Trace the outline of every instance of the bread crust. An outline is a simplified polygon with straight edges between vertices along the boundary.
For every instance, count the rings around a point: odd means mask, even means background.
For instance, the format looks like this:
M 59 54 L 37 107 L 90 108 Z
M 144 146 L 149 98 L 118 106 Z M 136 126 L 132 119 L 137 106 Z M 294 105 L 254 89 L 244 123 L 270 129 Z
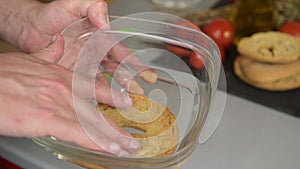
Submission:
M 274 63 L 286 63 L 295 61 L 300 59 L 300 39 L 294 37 L 285 33 L 274 31 L 270 31 L 268 32 L 262 32 L 256 33 L 249 37 L 245 37 L 241 39 L 237 45 L 237 49 L 240 54 L 244 56 L 249 57 L 253 59 L 261 62 Z
M 258 88 L 267 90 L 272 91 L 285 91 L 295 89 L 300 87 L 300 59 L 292 63 L 286 64 L 271 64 L 259 62 L 244 56 L 238 56 L 234 62 L 234 72 L 240 79 L 246 83 Z
M 176 126 L 176 116 L 165 106 L 144 96 L 130 94 L 130 96 L 133 100 L 133 106 L 129 108 L 125 109 L 118 109 L 110 106 L 106 104 L 99 103 L 98 106 L 99 111 L 113 120 L 117 125 L 121 127 L 132 128 L 142 131 L 144 133 L 131 133 L 133 137 L 139 138 L 140 143 L 141 142 L 142 146 L 141 150 L 134 154 L 134 156 L 145 157 L 159 157 L 168 155 L 173 153 L 176 149 L 178 142 L 178 130 Z

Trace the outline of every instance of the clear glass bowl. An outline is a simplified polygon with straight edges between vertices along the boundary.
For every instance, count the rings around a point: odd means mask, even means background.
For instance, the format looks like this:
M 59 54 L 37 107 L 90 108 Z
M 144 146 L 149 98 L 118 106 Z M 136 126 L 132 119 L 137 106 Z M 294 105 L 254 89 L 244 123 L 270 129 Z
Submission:
M 88 60 L 83 66 L 89 67 L 88 70 L 99 64 L 99 57 L 106 54 L 115 43 L 106 46 L 108 39 L 112 38 L 116 40 L 132 52 L 134 56 L 142 60 L 144 64 L 156 71 L 158 75 L 158 81 L 152 84 L 146 83 L 137 77 L 136 79 L 145 91 L 145 95 L 166 105 L 176 116 L 176 124 L 179 131 L 179 140 L 175 153 L 162 157 L 146 157 L 126 156 L 122 157 L 107 153 L 99 152 L 87 149 L 71 143 L 62 141 L 52 137 L 34 139 L 35 142 L 51 152 L 60 159 L 66 160 L 87 168 L 101 168 L 121 169 L 125 168 L 148 169 L 171 169 L 180 168 L 182 164 L 191 154 L 198 144 L 198 139 L 205 123 L 213 101 L 218 82 L 221 63 L 220 58 L 219 51 L 215 43 L 203 33 L 195 30 L 173 24 L 185 21 L 177 17 L 166 14 L 156 13 L 141 13 L 119 18 L 111 17 L 110 28 L 104 27 L 100 30 L 96 28 L 90 23 L 88 19 L 83 19 L 74 23 L 64 30 L 62 34 L 65 40 L 65 49 L 64 59 L 61 60 L 61 64 L 72 69 L 77 70 L 73 63 L 70 64 L 70 58 L 84 61 Z M 186 61 L 170 51 L 166 50 L 166 45 L 171 45 L 191 50 L 202 56 L 205 67 L 196 79 Z M 119 90 L 123 91 L 122 86 Z
M 196 4 L 196 5 L 200 3 L 201 2 L 203 1 L 201 0 L 152 0 L 153 3 L 166 8 L 179 9 L 184 9 L 192 7 Z

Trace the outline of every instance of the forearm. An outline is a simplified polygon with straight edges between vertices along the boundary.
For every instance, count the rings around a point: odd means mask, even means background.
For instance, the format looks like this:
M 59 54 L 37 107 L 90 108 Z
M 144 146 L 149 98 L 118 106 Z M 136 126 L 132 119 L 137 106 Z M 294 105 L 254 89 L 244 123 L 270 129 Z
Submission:
M 27 29 L 23 28 L 27 25 L 24 23 L 29 22 L 29 19 L 31 12 L 40 3 L 35 0 L 0 0 L 0 24 L 1 22 L 0 31 L 0 37 L 5 40 L 14 45 L 20 48 L 21 47 L 24 40 L 28 34 L 29 33 L 24 31 Z

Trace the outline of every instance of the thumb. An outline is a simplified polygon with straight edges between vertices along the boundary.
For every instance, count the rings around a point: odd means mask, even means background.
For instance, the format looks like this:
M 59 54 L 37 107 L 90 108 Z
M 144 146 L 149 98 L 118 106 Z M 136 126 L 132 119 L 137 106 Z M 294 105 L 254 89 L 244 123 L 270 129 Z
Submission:
M 36 57 L 49 62 L 54 63 L 58 62 L 62 56 L 63 54 L 64 46 L 64 42 L 63 37 L 59 34 L 55 34 L 51 39 L 51 41 L 48 46 L 33 54 L 35 55 Z

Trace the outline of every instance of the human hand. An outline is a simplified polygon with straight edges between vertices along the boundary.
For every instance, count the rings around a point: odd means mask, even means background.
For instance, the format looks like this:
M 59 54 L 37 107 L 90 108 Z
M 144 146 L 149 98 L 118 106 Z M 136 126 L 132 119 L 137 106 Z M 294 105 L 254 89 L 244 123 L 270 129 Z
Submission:
M 32 15 L 38 17 L 30 17 L 32 20 L 27 27 L 30 33 L 38 36 L 32 35 L 36 38 L 29 37 L 25 42 L 25 50 L 32 52 L 40 49 L 46 46 L 54 33 L 59 33 L 72 23 L 84 17 L 88 17 L 88 21 L 97 29 L 108 25 L 107 4 L 102 0 L 57 0 L 44 5 L 40 5 L 33 10 Z M 143 94 L 143 90 L 128 71 L 117 63 L 126 59 L 129 64 L 138 72 L 138 76 L 148 83 L 154 83 L 157 79 L 157 75 L 154 71 L 143 64 L 139 59 L 132 55 L 131 51 L 121 44 L 117 44 L 114 50 L 110 53 L 110 57 L 106 57 L 105 61 L 101 63 L 109 74 L 113 75 L 113 73 L 120 74 L 116 76 L 119 83 L 129 92 L 137 94 Z M 65 47 L 64 57 L 57 63 L 67 68 L 73 70 L 80 49 L 74 50 L 74 48 Z M 121 68 L 122 70 L 116 71 L 117 68 Z M 131 80 L 124 81 L 124 79 L 129 79 Z M 128 59 L 129 55 L 131 59 Z M 106 42 L 101 43 L 107 43 L 107 39 Z M 72 53 L 67 54 L 68 52 Z M 133 66 L 138 65 L 140 66 Z
M 62 33 L 65 41 L 65 48 L 63 57 L 57 63 L 71 70 L 78 69 L 88 69 L 93 72 L 94 72 L 101 67 L 99 71 L 109 74 L 125 89 L 131 93 L 142 95 L 143 94 L 143 90 L 136 81 L 134 77 L 138 76 L 147 83 L 154 83 L 157 79 L 157 75 L 155 71 L 143 63 L 133 52 L 120 42 L 117 41 L 115 36 L 110 34 L 102 33 L 102 30 L 97 30 L 94 25 L 91 24 L 89 20 L 85 18 L 73 24 Z M 131 71 L 126 68 L 130 67 Z M 99 32 L 102 36 L 99 36 Z M 76 64 L 78 68 L 75 68 Z
M 0 34 L 2 33 L 4 39 L 17 46 L 24 51 L 29 53 L 38 51 L 47 46 L 50 42 L 52 37 L 55 33 L 59 33 L 65 29 L 68 25 L 77 20 L 86 17 L 88 17 L 95 26 L 99 28 L 108 23 L 107 8 L 107 3 L 103 0 L 56 0 L 49 3 L 44 3 L 34 0 L 23 1 L 15 0 L 2 0 L 0 3 L 0 8 L 3 4 L 3 9 L 7 8 L 8 10 L 4 10 L 4 17 L 3 21 L 8 25 L 7 28 L 0 29 Z M 9 14 L 5 17 L 6 12 Z M 0 22 L 1 20 L 1 14 L 0 16 Z
M 101 151 L 108 151 L 115 154 L 124 155 L 137 150 L 139 146 L 138 142 L 125 131 L 118 127 L 111 121 L 105 117 L 100 112 L 97 121 L 100 123 L 92 124 L 100 127 L 98 131 L 101 145 L 95 144 L 86 134 L 82 128 L 75 112 L 73 101 L 74 97 L 79 97 L 82 101 L 79 106 L 78 113 L 82 114 L 97 111 L 94 105 L 87 101 L 92 98 L 85 98 L 85 85 L 83 85 L 81 91 L 72 91 L 72 78 L 75 74 L 71 71 L 54 63 L 61 58 L 63 50 L 63 40 L 61 36 L 56 35 L 56 41 L 52 43 L 49 47 L 36 53 L 31 54 L 11 53 L 6 53 L 0 54 L 0 80 L 1 84 L 0 91 L 0 134 L 3 135 L 21 137 L 37 137 L 52 136 L 62 140 L 74 142 L 84 147 Z M 95 94 L 98 101 L 105 102 L 112 105 L 116 105 L 125 107 L 131 105 L 130 101 L 118 92 L 111 91 L 100 76 L 96 81 L 97 86 Z M 89 79 L 81 76 L 82 84 L 89 83 Z M 46 62 L 45 56 L 50 56 Z

